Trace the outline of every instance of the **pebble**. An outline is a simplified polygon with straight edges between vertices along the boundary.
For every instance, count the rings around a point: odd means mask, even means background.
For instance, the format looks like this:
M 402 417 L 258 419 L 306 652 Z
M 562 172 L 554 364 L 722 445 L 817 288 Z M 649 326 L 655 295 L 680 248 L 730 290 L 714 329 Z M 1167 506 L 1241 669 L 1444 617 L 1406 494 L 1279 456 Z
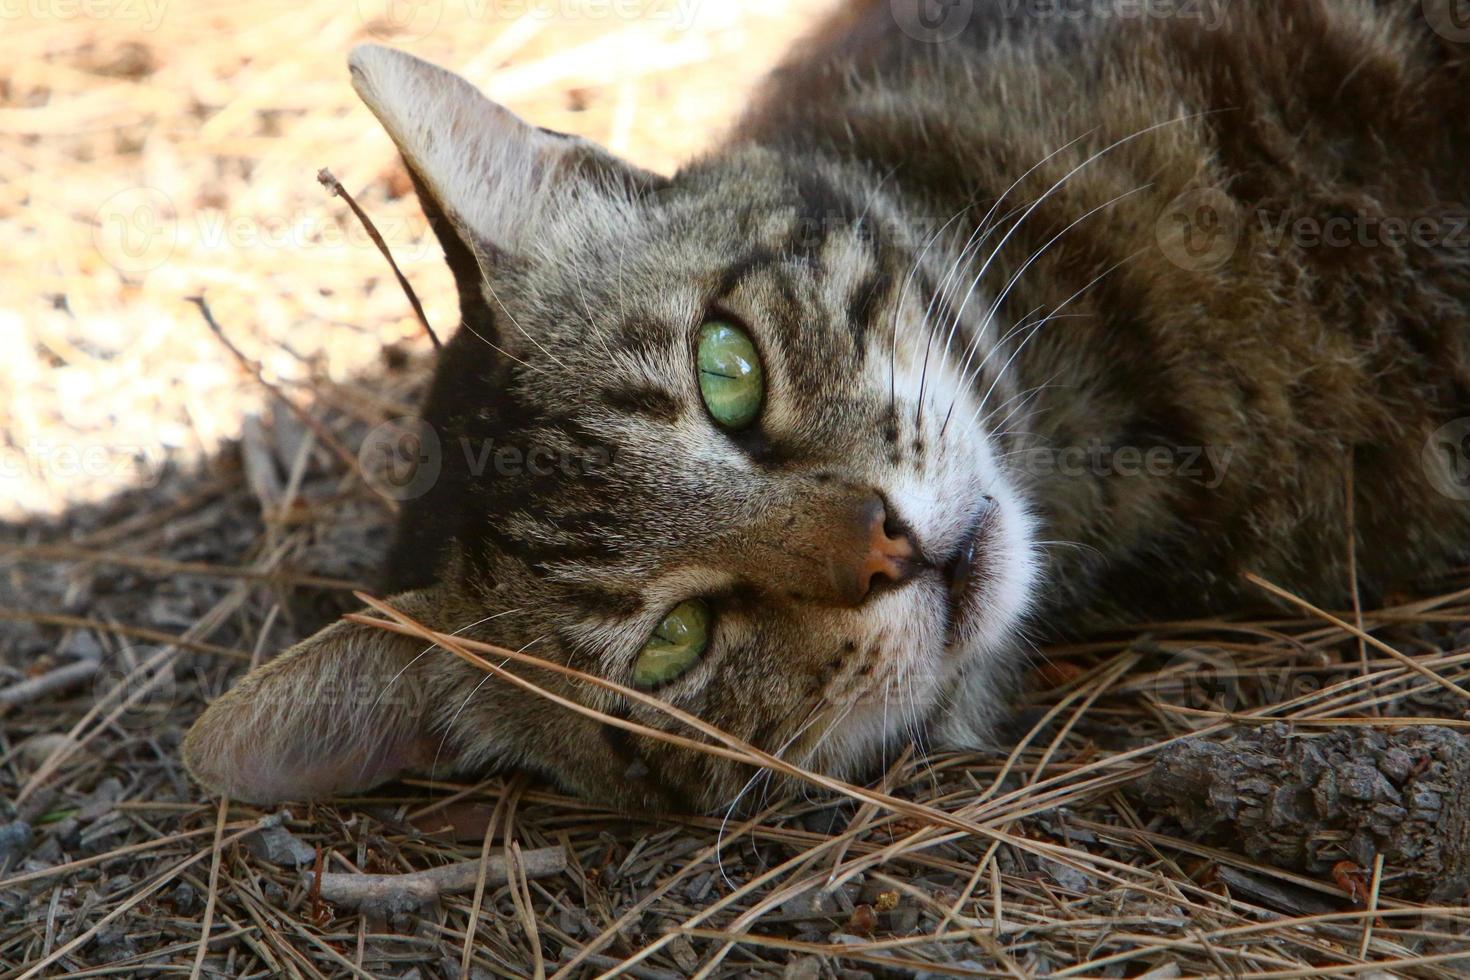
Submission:
M 193 915 L 201 909 L 197 891 L 189 882 L 181 882 L 173 891 L 173 901 L 179 913 L 186 916 Z
M 782 972 L 782 980 L 818 980 L 821 976 L 822 960 L 817 957 L 801 957 L 789 960 Z
M 248 852 L 257 858 L 279 866 L 301 867 L 315 863 L 316 850 L 282 826 L 264 828 L 245 837 L 242 843 Z
M 19 861 L 29 849 L 33 836 L 30 824 L 22 820 L 16 820 L 0 826 L 0 868 L 7 868 Z

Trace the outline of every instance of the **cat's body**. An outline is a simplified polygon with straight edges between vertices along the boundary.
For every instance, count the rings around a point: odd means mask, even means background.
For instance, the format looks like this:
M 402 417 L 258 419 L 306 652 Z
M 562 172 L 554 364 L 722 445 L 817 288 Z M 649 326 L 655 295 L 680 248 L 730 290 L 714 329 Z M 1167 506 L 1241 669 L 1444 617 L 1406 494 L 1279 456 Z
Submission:
M 425 414 L 442 449 L 442 469 L 423 495 L 407 501 L 389 575 L 402 608 L 428 623 L 625 681 L 658 618 L 691 598 L 713 610 L 709 648 L 658 695 L 762 747 L 841 774 L 860 772 L 892 741 L 928 732 L 958 743 L 980 742 L 1001 713 L 1027 630 L 1060 631 L 1131 616 L 1193 615 L 1240 602 L 1249 570 L 1328 605 L 1349 596 L 1346 490 L 1353 488 L 1359 578 L 1372 589 L 1434 571 L 1470 546 L 1470 508 L 1433 436 L 1470 412 L 1470 62 L 1405 0 L 1254 0 L 1176 5 L 1177 16 L 1120 16 L 1128 1 L 1038 6 L 980 2 L 958 31 L 925 3 L 852 2 L 795 52 L 724 146 L 668 181 L 628 168 L 582 142 L 526 128 L 443 72 L 379 48 L 355 56 L 355 83 L 403 150 L 459 282 L 466 325 L 445 349 Z M 338 624 L 256 673 L 215 705 L 190 737 L 189 764 L 211 786 L 256 799 L 316 795 L 370 785 L 406 768 L 528 764 L 583 792 L 631 805 L 715 806 L 735 798 L 749 771 L 600 725 L 369 627 Z M 713 318 L 746 326 L 768 377 L 756 424 L 725 432 L 700 405 L 694 332 Z M 675 727 L 657 711 L 535 671 L 527 676 L 569 697 L 656 727 Z
M 1037 333 L 1009 363 L 1014 389 L 1038 392 L 1015 413 L 1007 446 L 1048 539 L 1073 544 L 1048 551 L 1047 603 L 1068 629 L 1081 617 L 1194 615 L 1239 604 L 1249 570 L 1322 602 L 1343 605 L 1349 597 L 1346 476 L 1354 476 L 1359 577 L 1368 591 L 1424 573 L 1466 547 L 1470 508 L 1426 474 L 1423 452 L 1436 429 L 1470 412 L 1470 62 L 1432 30 L 1418 2 L 1236 0 L 1228 3 L 978 3 L 963 33 L 941 44 L 962 22 L 902 13 L 905 4 L 861 3 L 778 73 L 738 136 L 797 155 L 814 151 L 860 162 L 932 229 L 969 207 L 949 231 L 962 243 L 1007 190 L 1002 212 L 1022 211 L 1060 184 L 996 255 L 974 304 L 985 306 L 1038 253 L 998 311 L 1007 327 L 1064 313 Z M 1424 245 L 1391 245 L 1393 224 L 1431 229 Z M 997 232 L 967 265 L 960 297 L 1003 233 Z M 972 45 L 965 58 L 941 53 L 964 40 Z M 1115 458 L 1128 447 L 1157 465 Z M 1085 7 L 1121 14 L 1082 16 Z

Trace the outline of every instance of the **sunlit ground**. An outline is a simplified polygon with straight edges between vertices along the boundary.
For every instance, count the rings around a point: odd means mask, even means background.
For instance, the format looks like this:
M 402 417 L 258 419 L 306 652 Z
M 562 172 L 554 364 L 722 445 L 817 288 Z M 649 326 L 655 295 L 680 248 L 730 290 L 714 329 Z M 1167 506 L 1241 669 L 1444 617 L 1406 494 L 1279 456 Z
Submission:
M 338 379 L 373 363 L 388 343 L 424 343 L 404 297 L 356 221 L 314 179 L 319 168 L 328 167 L 370 212 L 442 332 L 456 319 L 448 280 L 390 143 L 349 87 L 344 58 L 354 43 L 372 40 L 394 44 L 459 71 L 536 124 L 590 136 L 649 169 L 670 170 L 708 144 L 734 117 L 748 89 L 827 0 L 382 0 L 234 3 L 151 0 L 27 0 L 0 8 L 0 431 L 0 518 L 51 512 L 150 480 L 165 460 L 194 460 L 234 435 L 268 397 L 204 325 L 187 297 L 203 293 L 238 346 L 288 389 L 321 370 Z

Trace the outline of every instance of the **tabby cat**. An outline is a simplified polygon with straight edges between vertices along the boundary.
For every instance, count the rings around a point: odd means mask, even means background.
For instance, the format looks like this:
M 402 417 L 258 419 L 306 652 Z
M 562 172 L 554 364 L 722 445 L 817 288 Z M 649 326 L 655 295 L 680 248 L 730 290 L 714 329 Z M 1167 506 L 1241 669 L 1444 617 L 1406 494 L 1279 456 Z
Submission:
M 855 0 L 797 47 L 721 145 L 670 178 L 639 170 L 585 140 L 529 126 L 458 77 L 399 51 L 368 45 L 351 53 L 351 81 L 398 146 L 457 283 L 463 324 L 443 350 L 423 414 L 427 475 L 406 498 L 386 581 L 393 605 L 423 623 L 636 686 L 776 755 L 825 772 L 855 778 L 909 739 L 926 748 L 988 745 L 1038 637 L 1142 617 L 1207 613 L 1261 597 L 1241 574 L 1250 570 L 1321 603 L 1346 603 L 1352 547 L 1364 592 L 1443 569 L 1470 545 L 1470 490 L 1463 479 L 1470 411 L 1470 260 L 1464 218 L 1470 197 L 1470 50 L 1418 0 L 1075 0 L 1071 2 Z M 705 809 L 735 802 L 753 771 L 591 719 L 403 636 L 343 620 L 255 670 L 209 708 L 184 745 L 189 768 L 208 789 L 260 803 L 359 791 L 405 772 L 466 773 L 524 766 L 594 799 L 623 807 Z M 691 734 L 655 708 L 537 667 L 506 666 L 560 696 L 643 725 Z

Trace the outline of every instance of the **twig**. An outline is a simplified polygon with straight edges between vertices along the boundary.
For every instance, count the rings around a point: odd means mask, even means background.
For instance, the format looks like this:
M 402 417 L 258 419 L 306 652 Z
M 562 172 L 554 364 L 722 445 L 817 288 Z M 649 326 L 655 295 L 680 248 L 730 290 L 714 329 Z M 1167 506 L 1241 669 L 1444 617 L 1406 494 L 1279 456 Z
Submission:
M 156 875 L 154 879 L 92 925 L 65 944 L 30 966 L 28 970 L 18 976 L 15 980 L 25 980 L 42 974 L 49 966 L 86 944 L 112 921 L 122 916 L 176 878 L 184 871 L 210 854 L 208 849 L 183 859 Z M 251 827 L 240 831 L 220 841 L 222 847 L 258 830 L 258 824 L 252 823 Z
M 509 867 L 505 857 L 493 856 L 484 861 L 468 861 L 401 875 L 323 873 L 320 877 L 320 894 L 324 900 L 348 907 L 375 906 L 396 909 L 415 909 L 435 901 L 442 895 L 469 892 L 475 888 L 483 870 L 485 885 L 498 887 L 509 882 Z M 555 846 L 526 852 L 521 855 L 521 871 L 528 878 L 550 877 L 560 873 L 567 867 L 567 854 L 563 847 Z M 308 887 L 315 887 L 315 872 L 307 871 L 303 877 Z
M 369 236 L 389 264 L 417 317 L 433 344 L 436 350 L 442 349 L 442 344 L 428 321 L 424 310 L 410 283 L 400 269 L 383 239 L 374 224 L 337 179 L 326 167 L 318 172 L 317 179 L 331 194 L 342 198 L 363 225 Z
M 208 884 L 208 895 L 204 912 L 199 945 L 190 975 L 190 980 L 197 980 L 201 976 L 210 938 L 218 895 L 221 850 L 229 803 L 228 797 L 221 797 L 218 804 L 217 816 Z
M 1461 698 L 1470 699 L 1470 692 L 1450 681 L 1421 663 L 1364 631 L 1299 597 L 1252 573 L 1246 572 L 1242 577 L 1276 596 L 1294 604 L 1326 620 L 1335 626 L 1362 640 L 1406 667 L 1428 678 Z
M 479 862 L 482 872 L 475 884 L 470 912 L 467 921 L 465 943 L 462 950 L 460 970 L 462 976 L 469 976 L 475 936 L 486 884 L 486 870 L 490 857 L 490 846 L 503 811 L 511 794 L 518 793 L 523 781 L 518 778 L 514 786 L 506 793 L 500 796 L 485 828 Z
M 7 620 L 68 628 L 87 629 L 150 643 L 173 646 L 186 650 L 239 660 L 250 660 L 249 656 L 242 651 L 216 644 L 200 641 L 193 641 L 181 636 L 163 631 L 123 624 L 105 623 L 91 619 L 59 613 L 22 610 L 0 607 L 0 620 Z M 346 588 L 352 584 L 343 582 L 342 587 Z
M 86 659 L 63 665 L 36 677 L 20 682 L 0 691 L 0 712 L 82 683 L 94 676 L 100 671 L 101 667 L 99 660 Z
M 1364 618 L 1362 606 L 1357 557 L 1354 469 L 1356 451 L 1349 449 L 1348 464 L 1345 471 L 1345 507 L 1348 571 L 1354 619 L 1359 635 L 1356 639 L 1362 672 L 1365 676 L 1370 673 L 1369 662 L 1365 640 Z M 1371 712 L 1376 715 L 1381 713 L 1375 705 Z
M 302 408 L 266 379 L 260 367 L 243 353 L 228 337 L 212 313 L 203 295 L 185 298 L 198 307 L 206 324 L 225 347 L 256 381 L 276 398 L 334 454 L 349 472 L 361 478 L 361 473 L 356 456 L 344 447 L 334 434 L 318 419 Z M 378 494 L 372 497 L 391 507 L 393 502 Z
M 276 570 L 183 561 L 116 551 L 96 551 L 61 545 L 35 545 L 8 550 L 5 556 L 25 560 L 90 562 L 130 568 L 161 575 L 190 575 L 237 579 L 343 591 L 360 589 L 362 584 L 342 579 L 310 575 L 300 575 Z M 63 620 L 56 614 L 38 614 L 22 611 L 13 613 L 0 607 L 0 618 L 24 618 L 39 621 L 41 616 L 62 625 L 73 625 L 102 629 L 108 628 L 84 619 Z M 160 642 L 175 642 L 168 634 L 157 633 Z M 228 651 L 233 655 L 241 655 L 239 651 Z M 227 650 L 221 647 L 211 652 Z

